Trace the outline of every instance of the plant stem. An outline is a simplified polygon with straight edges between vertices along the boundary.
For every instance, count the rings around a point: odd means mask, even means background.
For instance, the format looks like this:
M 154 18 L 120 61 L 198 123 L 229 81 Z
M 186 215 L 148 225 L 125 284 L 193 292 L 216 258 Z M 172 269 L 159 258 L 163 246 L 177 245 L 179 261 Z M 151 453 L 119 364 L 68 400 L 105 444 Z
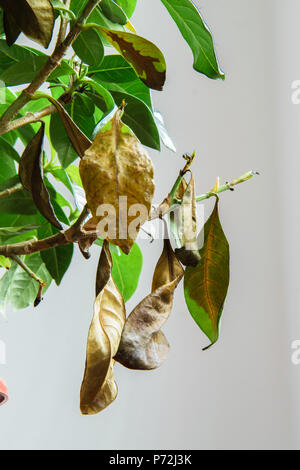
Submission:
M 65 39 L 59 44 L 57 44 L 53 53 L 47 61 L 45 65 L 31 83 L 8 108 L 2 116 L 0 120 L 0 135 L 1 135 L 9 131 L 9 123 L 27 103 L 31 100 L 31 96 L 36 92 L 47 79 L 52 72 L 59 66 L 66 52 L 76 39 L 81 32 L 81 28 L 90 14 L 99 3 L 102 0 L 88 0 L 88 1 L 81 15 L 73 25 Z
M 10 196 L 10 195 L 23 189 L 22 185 L 19 183 L 17 183 L 17 184 L 11 187 L 12 188 L 7 188 L 7 189 L 1 192 L 0 193 L 0 198 Z
M 229 183 L 225 183 L 224 185 L 220 186 L 216 192 L 208 192 L 204 194 L 200 195 L 196 197 L 196 202 L 199 202 L 203 200 L 208 199 L 211 197 L 228 190 L 233 190 L 234 186 L 247 181 L 253 177 L 254 176 L 260 174 L 256 171 L 249 171 L 238 178 Z

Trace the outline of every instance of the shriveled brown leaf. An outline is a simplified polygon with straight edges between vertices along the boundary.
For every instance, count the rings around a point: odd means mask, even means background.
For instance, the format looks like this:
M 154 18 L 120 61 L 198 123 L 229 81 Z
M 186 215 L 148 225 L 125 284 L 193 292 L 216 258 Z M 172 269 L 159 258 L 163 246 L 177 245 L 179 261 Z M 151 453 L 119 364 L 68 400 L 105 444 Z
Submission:
M 8 45 L 12 45 L 18 36 L 18 30 L 22 31 L 26 36 L 47 48 L 51 40 L 55 19 L 53 6 L 50 0 L 1 0 L 0 5 L 4 10 L 6 19 L 4 24 Z
M 118 110 L 108 125 L 99 132 L 92 145 L 86 152 L 80 163 L 80 173 L 89 208 L 96 223 L 107 221 L 107 216 L 97 213 L 98 206 L 109 205 L 115 209 L 115 216 L 111 213 L 113 219 L 115 232 L 111 234 L 104 232 L 98 234 L 102 237 L 117 245 L 128 255 L 136 238 L 141 225 L 148 219 L 154 191 L 153 175 L 154 171 L 152 163 L 146 152 L 137 138 L 121 121 L 121 111 Z M 128 210 L 135 204 L 142 205 L 144 210 L 139 219 L 139 223 L 135 230 L 128 230 L 130 224 L 136 220 L 137 214 L 128 215 Z
M 62 230 L 62 227 L 56 216 L 50 201 L 50 199 L 48 191 L 43 180 L 43 157 L 42 152 L 45 129 L 45 124 L 42 122 L 40 129 L 34 137 L 29 143 L 22 154 L 19 165 L 19 177 L 24 188 L 30 192 L 36 206 L 43 216 L 57 228 Z
M 66 110 L 59 101 L 50 98 L 52 103 L 56 108 L 59 114 L 63 124 L 66 132 L 75 151 L 80 157 L 83 157 L 86 151 L 92 144 L 92 143 L 87 137 L 80 129 L 72 119 Z
M 82 414 L 95 414 L 101 411 L 114 401 L 117 395 L 117 386 L 114 379 L 113 367 L 114 363 L 113 357 L 117 352 L 126 317 L 124 303 L 123 299 L 112 278 L 112 260 L 109 248 L 108 243 L 104 242 L 99 262 L 96 284 L 96 298 L 94 306 L 94 314 L 90 328 L 88 337 L 86 363 L 84 377 L 81 388 L 80 399 L 80 405 Z
M 161 329 L 169 317 L 172 309 L 174 291 L 183 276 L 184 272 L 174 253 L 169 240 L 167 238 L 164 242 L 164 248 L 155 270 L 152 285 L 152 292 L 144 299 L 140 303 L 132 312 L 126 321 L 117 355 L 114 359 L 130 369 L 152 370 L 159 367 L 165 359 L 169 350 L 169 345 L 167 340 Z
M 183 178 L 178 194 L 183 193 L 182 197 L 180 197 L 181 203 L 175 218 L 175 222 L 177 226 L 177 234 L 180 245 L 180 248 L 175 249 L 175 253 L 179 260 L 186 266 L 195 266 L 200 262 L 200 257 L 197 240 L 197 229 L 196 206 L 195 184 L 193 175 L 191 172 L 191 178 L 189 183 L 187 184 Z

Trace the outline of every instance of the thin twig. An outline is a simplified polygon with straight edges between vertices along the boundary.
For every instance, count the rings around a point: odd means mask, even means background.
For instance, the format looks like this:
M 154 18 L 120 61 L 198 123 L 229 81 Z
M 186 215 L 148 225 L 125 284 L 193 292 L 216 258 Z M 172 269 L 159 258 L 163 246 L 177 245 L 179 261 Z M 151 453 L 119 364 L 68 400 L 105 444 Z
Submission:
M 17 183 L 17 184 L 0 192 L 0 198 L 9 196 L 23 189 L 22 185 L 19 183 Z

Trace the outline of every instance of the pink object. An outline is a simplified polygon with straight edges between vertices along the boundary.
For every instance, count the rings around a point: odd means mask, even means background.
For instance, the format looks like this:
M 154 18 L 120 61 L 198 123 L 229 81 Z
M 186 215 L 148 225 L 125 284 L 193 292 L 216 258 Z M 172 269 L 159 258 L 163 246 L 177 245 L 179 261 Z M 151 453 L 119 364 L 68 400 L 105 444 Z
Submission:
M 4 404 L 8 401 L 8 390 L 6 385 L 4 381 L 0 378 L 0 406 Z

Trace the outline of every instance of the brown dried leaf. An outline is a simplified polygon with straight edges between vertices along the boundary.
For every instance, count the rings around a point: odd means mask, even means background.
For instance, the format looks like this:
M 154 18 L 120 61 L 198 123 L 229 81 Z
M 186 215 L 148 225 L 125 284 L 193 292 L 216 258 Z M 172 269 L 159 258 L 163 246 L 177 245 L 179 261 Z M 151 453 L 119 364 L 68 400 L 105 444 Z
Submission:
M 13 16 L 6 12 L 4 12 L 3 19 L 4 28 L 6 39 L 8 46 L 12 46 L 17 39 L 21 33 L 21 30 L 17 24 Z
M 20 30 L 29 38 L 37 42 L 46 48 L 48 47 L 51 40 L 55 21 L 54 10 L 50 0 L 1 0 L 0 5 L 4 10 L 5 14 L 9 15 L 5 23 L 5 31 L 7 35 L 7 39 L 8 45 L 12 45 L 18 36 L 16 31 Z M 11 29 L 13 19 L 16 26 Z
M 86 195 L 88 206 L 99 229 L 99 236 L 117 245 L 128 255 L 136 238 L 140 227 L 148 219 L 154 191 L 153 175 L 154 171 L 152 163 L 146 152 L 137 138 L 121 121 L 121 111 L 118 110 L 112 120 L 99 132 L 92 145 L 86 152 L 80 163 L 80 174 Z M 111 212 L 110 227 L 112 231 L 107 234 L 107 213 L 99 215 L 98 208 L 104 209 L 104 204 L 115 210 L 115 214 Z M 143 210 L 139 217 L 139 223 L 135 228 L 135 221 L 138 214 L 134 211 L 129 215 L 128 210 L 132 209 L 135 204 L 142 206 Z
M 180 244 L 180 248 L 175 249 L 175 253 L 179 260 L 186 266 L 195 266 L 200 262 L 200 257 L 197 240 L 197 229 L 196 206 L 195 184 L 193 175 L 191 172 L 191 178 L 188 185 L 183 178 L 178 194 L 183 192 L 182 201 L 176 218 L 177 232 Z
M 104 242 L 99 262 L 96 284 L 96 298 L 94 306 L 94 314 L 90 328 L 88 338 L 86 364 L 83 382 L 81 387 L 80 404 L 82 414 L 95 414 L 101 411 L 114 401 L 117 395 L 117 386 L 114 379 L 113 368 L 114 362 L 113 357 L 117 352 L 126 317 L 125 310 L 124 301 L 113 280 L 112 275 L 112 260 L 109 248 L 108 243 Z
M 76 153 L 81 157 L 83 157 L 86 151 L 92 144 L 92 143 L 87 137 L 80 129 L 72 119 L 64 107 L 60 103 L 60 102 L 54 99 L 50 98 L 52 103 L 56 108 L 59 114 L 63 124 L 66 132 L 71 142 Z
M 51 204 L 48 191 L 43 180 L 43 160 L 42 151 L 45 129 L 45 125 L 43 121 L 38 132 L 27 146 L 22 154 L 19 165 L 19 177 L 24 188 L 30 192 L 37 208 L 46 219 L 61 231 L 62 227 L 55 214 Z
M 152 292 L 144 299 L 140 303 L 132 312 L 126 321 L 117 355 L 114 359 L 130 369 L 152 370 L 159 367 L 165 359 L 169 350 L 169 345 L 167 340 L 161 329 L 169 317 L 172 309 L 174 291 L 183 276 L 184 272 L 174 253 L 169 240 L 167 238 L 164 242 L 164 248 L 155 270 L 152 285 Z

